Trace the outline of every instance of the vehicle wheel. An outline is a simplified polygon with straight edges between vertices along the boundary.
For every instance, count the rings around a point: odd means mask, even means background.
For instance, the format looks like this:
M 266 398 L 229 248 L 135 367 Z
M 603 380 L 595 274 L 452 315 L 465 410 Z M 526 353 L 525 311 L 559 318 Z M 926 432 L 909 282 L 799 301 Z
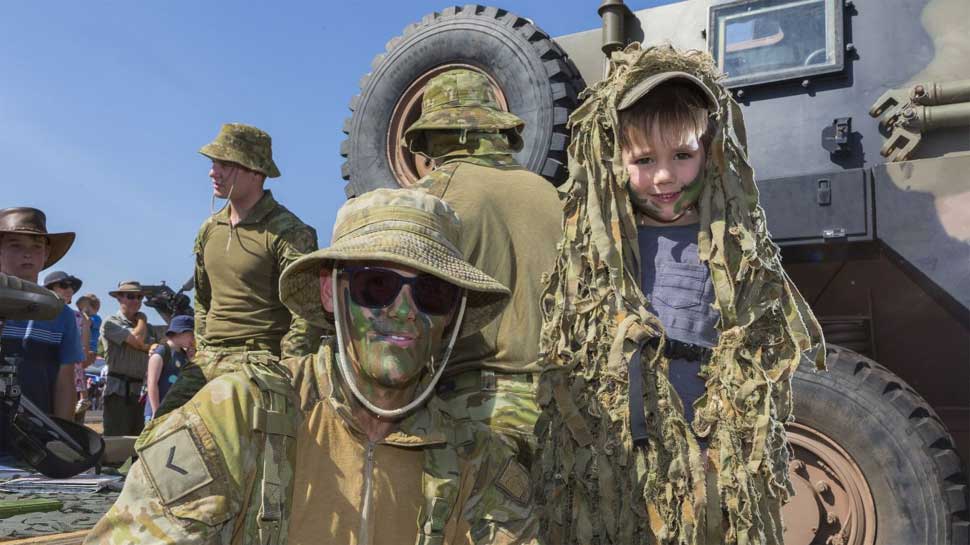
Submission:
M 348 196 L 359 195 L 372 189 L 410 185 L 426 173 L 430 167 L 399 145 L 405 129 L 419 117 L 424 85 L 437 74 L 458 67 L 473 69 L 486 75 L 496 88 L 501 105 L 524 120 L 524 147 L 516 156 L 522 165 L 557 184 L 563 182 L 566 175 L 567 119 L 577 103 L 577 93 L 585 86 L 578 72 L 558 45 L 530 21 L 501 9 L 476 5 L 453 7 L 425 16 L 421 21 L 404 28 L 403 35 L 388 41 L 385 52 L 372 61 L 372 72 L 363 77 L 360 83 L 361 93 L 350 102 L 352 116 L 345 122 L 344 131 L 348 136 L 341 146 L 341 155 L 347 159 L 342 168 L 342 177 L 349 182 L 346 189 Z
M 794 375 L 795 422 L 789 426 L 789 439 L 795 454 L 789 473 L 797 494 L 784 509 L 786 545 L 838 543 L 845 545 L 960 544 L 968 543 L 967 486 L 953 440 L 934 411 L 910 386 L 878 363 L 847 349 L 829 345 L 828 372 L 816 373 L 804 364 Z

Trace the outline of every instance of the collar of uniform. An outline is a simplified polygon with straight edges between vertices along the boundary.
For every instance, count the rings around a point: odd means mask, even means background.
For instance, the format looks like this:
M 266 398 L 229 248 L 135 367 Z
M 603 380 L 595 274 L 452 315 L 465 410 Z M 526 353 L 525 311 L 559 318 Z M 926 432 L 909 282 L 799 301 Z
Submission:
M 426 405 L 417 409 L 401 421 L 397 431 L 393 432 L 378 443 L 409 447 L 420 447 L 447 443 L 447 436 L 441 431 L 446 424 L 445 419 L 441 412 L 437 398 L 433 395 Z M 327 377 L 329 384 L 323 385 L 320 391 L 353 433 L 359 436 L 365 436 L 354 416 L 342 385 L 343 380 L 332 358 L 323 358 L 317 357 L 316 365 L 323 367 L 316 370 L 319 377 Z M 317 354 L 323 355 L 322 351 Z
M 474 164 L 482 166 L 499 168 L 506 167 L 520 167 L 520 165 L 511 154 L 488 154 L 486 155 L 461 155 L 447 158 L 443 164 L 447 164 L 461 162 Z
M 240 225 L 254 223 L 258 223 L 264 220 L 267 215 L 277 206 L 277 202 L 272 195 L 271 190 L 264 190 L 263 195 L 257 202 L 247 216 L 236 225 Z M 229 224 L 230 206 L 226 205 L 216 215 L 216 219 L 218 223 Z

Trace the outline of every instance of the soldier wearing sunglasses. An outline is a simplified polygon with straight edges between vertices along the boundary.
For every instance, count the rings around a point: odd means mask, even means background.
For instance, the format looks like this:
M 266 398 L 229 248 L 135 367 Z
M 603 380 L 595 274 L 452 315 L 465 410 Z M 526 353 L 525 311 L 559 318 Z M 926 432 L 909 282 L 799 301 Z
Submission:
M 250 365 L 210 381 L 192 400 L 163 419 L 152 421 L 136 445 L 141 459 L 132 467 L 119 500 L 88 536 L 87 543 L 319 543 L 323 544 L 534 543 L 537 529 L 533 513 L 530 478 L 508 444 L 481 423 L 452 420 L 435 390 L 456 341 L 476 334 L 503 310 L 509 290 L 461 257 L 459 218 L 444 202 L 422 191 L 381 189 L 349 201 L 338 213 L 332 245 L 295 261 L 280 277 L 280 297 L 288 309 L 311 324 L 337 331 L 314 355 Z

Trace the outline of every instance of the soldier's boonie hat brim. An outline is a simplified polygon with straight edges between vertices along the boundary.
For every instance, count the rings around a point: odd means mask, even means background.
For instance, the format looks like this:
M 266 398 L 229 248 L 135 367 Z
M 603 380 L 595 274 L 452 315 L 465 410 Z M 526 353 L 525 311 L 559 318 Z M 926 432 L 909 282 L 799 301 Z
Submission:
M 464 106 L 452 108 L 442 108 L 423 115 L 406 130 L 405 138 L 416 131 L 429 130 L 493 129 L 498 130 L 515 130 L 520 133 L 525 125 L 523 120 L 511 113 L 499 110 L 477 106 Z
M 211 159 L 236 163 L 250 170 L 262 173 L 269 178 L 275 178 L 281 175 L 272 157 L 272 139 L 268 133 L 256 127 L 240 123 L 227 123 L 222 125 L 218 134 L 214 140 L 199 150 L 201 154 Z
M 233 148 L 217 143 L 213 142 L 202 147 L 198 152 L 210 159 L 230 162 L 239 164 L 251 170 L 262 173 L 269 178 L 276 178 L 280 176 L 280 172 L 272 158 L 268 160 L 266 165 L 256 165 L 248 156 Z
M 285 269 L 280 278 L 280 300 L 296 315 L 317 326 L 326 327 L 331 326 L 331 318 L 322 307 L 320 289 L 320 270 L 333 268 L 335 262 L 360 261 L 381 261 L 403 266 L 435 276 L 464 289 L 467 297 L 466 308 L 458 337 L 464 337 L 473 334 L 496 318 L 504 308 L 509 296 L 509 289 L 464 260 L 457 247 L 458 225 L 446 225 L 432 213 L 387 202 L 384 196 L 410 192 L 420 199 L 437 199 L 418 190 L 406 189 L 397 190 L 381 189 L 354 199 L 354 210 L 347 214 L 338 214 L 334 244 L 302 257 Z M 380 194 L 373 198 L 367 198 L 375 193 Z
M 693 75 L 685 72 L 675 71 L 670 71 L 652 75 L 640 81 L 624 94 L 617 107 L 620 112 L 632 106 L 658 86 L 664 83 L 677 80 L 691 84 L 699 89 L 712 112 L 717 109 L 717 100 L 714 94 L 700 79 Z

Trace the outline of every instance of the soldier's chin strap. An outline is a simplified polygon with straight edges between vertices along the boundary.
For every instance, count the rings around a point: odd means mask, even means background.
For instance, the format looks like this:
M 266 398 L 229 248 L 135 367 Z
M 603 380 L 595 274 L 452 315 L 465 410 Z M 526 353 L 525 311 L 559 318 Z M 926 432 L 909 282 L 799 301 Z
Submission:
M 228 206 L 235 184 L 235 180 L 234 178 L 238 171 L 234 169 L 233 172 L 233 177 L 229 192 L 225 198 Z M 213 192 L 210 201 L 210 215 L 214 215 L 217 211 L 215 208 L 215 202 L 217 198 L 215 192 Z
M 334 296 L 334 319 L 338 350 L 338 367 L 351 392 L 364 407 L 381 418 L 396 419 L 422 405 L 434 390 L 446 367 L 454 345 L 457 339 L 467 302 L 467 294 L 463 293 L 457 316 L 454 322 L 453 331 L 448 345 L 442 357 L 442 362 L 425 389 L 410 403 L 402 407 L 394 409 L 385 409 L 378 407 L 371 402 L 361 393 L 346 357 L 342 317 L 340 306 L 338 285 L 339 267 L 335 263 L 331 277 L 331 283 Z M 432 357 L 431 368 L 434 369 L 434 358 Z

